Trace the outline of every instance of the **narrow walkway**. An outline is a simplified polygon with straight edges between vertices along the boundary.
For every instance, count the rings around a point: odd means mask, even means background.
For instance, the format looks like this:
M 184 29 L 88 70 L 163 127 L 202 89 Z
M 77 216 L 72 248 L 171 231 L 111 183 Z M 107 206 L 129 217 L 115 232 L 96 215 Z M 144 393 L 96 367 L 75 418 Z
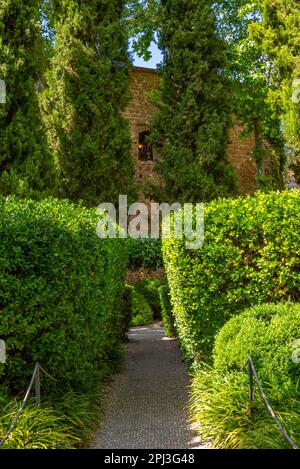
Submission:
M 176 341 L 165 338 L 162 327 L 157 323 L 149 327 L 143 327 L 131 329 L 129 335 L 129 343 L 125 345 L 126 357 L 126 362 L 123 370 L 107 388 L 104 404 L 104 413 L 100 429 L 96 434 L 91 447 L 106 449 L 177 449 L 200 448 L 199 442 L 187 424 L 186 406 L 188 401 L 188 393 L 187 389 L 189 378 L 184 364 L 181 359 L 179 350 Z

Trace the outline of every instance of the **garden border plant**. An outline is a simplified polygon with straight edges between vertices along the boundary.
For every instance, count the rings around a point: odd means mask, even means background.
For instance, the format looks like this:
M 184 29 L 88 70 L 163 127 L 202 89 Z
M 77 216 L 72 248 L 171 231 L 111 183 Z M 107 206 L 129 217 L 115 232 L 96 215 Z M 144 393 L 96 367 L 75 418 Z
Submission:
M 165 267 L 171 294 L 171 301 L 176 319 L 178 332 L 186 357 L 191 360 L 210 359 L 215 335 L 230 317 L 237 314 L 247 307 L 271 301 L 276 302 L 287 300 L 299 301 L 300 285 L 299 261 L 300 251 L 300 191 L 284 191 L 282 192 L 258 193 L 254 196 L 241 197 L 237 199 L 218 199 L 205 206 L 205 240 L 202 249 L 192 251 L 185 249 L 185 240 L 172 238 L 163 240 L 163 254 Z
M 122 239 L 101 240 L 97 237 L 96 227 L 102 215 L 64 200 L 48 199 L 39 202 L 9 198 L 0 198 L 0 269 L 1 338 L 6 341 L 7 362 L 0 365 L 0 396 L 5 410 L 0 412 L 1 433 L 5 433 L 15 417 L 19 398 L 27 387 L 35 362 L 40 362 L 47 371 L 56 378 L 56 383 L 44 376 L 42 382 L 42 407 L 37 409 L 29 403 L 21 417 L 10 439 L 4 444 L 4 448 L 43 448 L 50 447 L 63 448 L 81 445 L 87 441 L 98 420 L 101 382 L 115 370 L 121 357 L 119 343 L 128 327 L 128 296 L 122 282 L 127 272 L 128 246 Z
M 299 337 L 300 323 L 300 304 L 290 303 L 266 304 L 248 309 L 241 314 L 229 320 L 217 335 L 213 353 L 214 359 L 214 368 L 204 366 L 196 372 L 192 384 L 190 409 L 191 417 L 199 434 L 210 442 L 213 447 L 224 448 L 291 448 L 290 443 L 284 438 L 267 410 L 259 392 L 256 387 L 254 402 L 249 403 L 249 378 L 242 366 L 247 357 L 251 356 L 265 392 L 285 432 L 299 445 L 300 421 L 300 365 L 293 357 L 294 340 Z
M 96 234 L 96 226 L 100 216 L 92 211 L 65 201 L 49 199 L 39 202 L 19 200 L 15 198 L 0 199 L 0 232 L 1 238 L 0 255 L 1 265 L 0 280 L 1 336 L 7 343 L 7 363 L 0 368 L 2 392 L 23 392 L 27 384 L 35 362 L 40 362 L 50 374 L 54 376 L 64 390 L 90 391 L 103 377 L 111 372 L 119 352 L 118 343 L 124 327 L 124 313 L 120 299 L 124 292 L 123 282 L 127 269 L 128 256 L 126 243 L 121 240 L 99 240 Z M 49 392 L 54 387 L 46 383 Z

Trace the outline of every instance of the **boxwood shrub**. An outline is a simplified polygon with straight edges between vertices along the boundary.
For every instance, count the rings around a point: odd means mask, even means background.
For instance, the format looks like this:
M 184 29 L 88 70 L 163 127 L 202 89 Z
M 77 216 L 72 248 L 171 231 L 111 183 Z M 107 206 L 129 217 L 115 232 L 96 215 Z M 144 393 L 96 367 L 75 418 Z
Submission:
M 96 226 L 99 216 L 94 212 L 68 202 L 51 199 L 40 202 L 18 200 L 14 198 L 0 198 L 0 337 L 7 342 L 7 363 L 0 366 L 1 384 L 9 386 L 10 391 L 23 392 L 37 360 L 57 381 L 56 385 L 44 377 L 43 388 L 63 389 L 74 388 L 81 390 L 90 389 L 104 375 L 110 372 L 117 350 L 118 340 L 123 331 L 124 313 L 121 309 L 123 289 L 122 281 L 127 271 L 128 255 L 125 241 L 114 239 L 100 240 L 96 234 Z
M 153 311 L 150 305 L 144 295 L 137 290 L 131 286 L 131 322 L 130 324 L 132 327 L 149 325 L 153 323 Z
M 286 432 L 300 446 L 300 361 L 300 305 L 291 303 L 283 304 L 266 304 L 248 309 L 240 315 L 229 320 L 217 335 L 213 353 L 214 359 L 213 368 L 202 366 L 194 376 L 191 389 L 190 411 L 192 420 L 201 437 L 215 448 L 290 448 L 290 444 L 284 439 L 265 406 L 256 384 L 254 388 L 254 401 L 251 405 L 252 411 L 250 415 L 249 392 L 249 379 L 246 367 L 241 369 L 247 358 L 251 355 L 261 383 L 270 403 Z
M 276 386 L 284 395 L 295 392 L 300 385 L 300 304 L 284 303 L 282 304 L 267 304 L 254 307 L 231 319 L 225 324 L 216 337 L 213 354 L 215 370 L 220 373 L 239 372 L 248 356 L 252 357 L 259 376 L 264 384 Z
M 230 317 L 248 307 L 267 302 L 278 302 L 284 300 L 299 301 L 300 276 L 300 191 L 284 191 L 283 192 L 261 193 L 251 196 L 230 200 L 221 199 L 207 204 L 205 210 L 205 240 L 202 250 L 186 250 L 185 240 L 172 238 L 163 240 L 163 254 L 165 267 L 171 292 L 171 299 L 180 338 L 187 356 L 195 359 L 203 359 L 209 357 L 211 353 L 215 335 Z
M 165 283 L 165 279 L 144 279 L 139 281 L 134 284 L 134 288 L 144 296 L 151 307 L 155 319 L 161 319 L 161 305 L 159 291 L 160 286 Z

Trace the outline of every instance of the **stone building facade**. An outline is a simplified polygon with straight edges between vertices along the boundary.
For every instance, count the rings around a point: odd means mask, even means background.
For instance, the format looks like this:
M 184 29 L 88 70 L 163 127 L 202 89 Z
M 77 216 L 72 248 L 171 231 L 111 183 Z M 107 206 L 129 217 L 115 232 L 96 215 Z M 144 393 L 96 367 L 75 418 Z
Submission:
M 156 70 L 144 68 L 136 67 L 130 71 L 129 84 L 131 99 L 124 115 L 129 122 L 133 147 L 132 150 L 134 157 L 136 172 L 136 179 L 138 184 L 141 188 L 146 181 L 158 181 L 158 177 L 154 171 L 155 161 L 160 157 L 147 146 L 145 138 L 148 134 L 151 120 L 156 111 L 155 107 L 150 103 L 147 94 L 157 86 L 159 78 Z M 229 157 L 235 169 L 237 177 L 239 190 L 240 194 L 252 193 L 255 189 L 255 181 L 256 169 L 255 164 L 251 159 L 251 152 L 254 145 L 254 137 L 246 138 L 241 138 L 242 128 L 237 126 L 230 131 L 230 143 L 228 149 Z M 141 189 L 140 196 L 140 201 L 145 200 Z

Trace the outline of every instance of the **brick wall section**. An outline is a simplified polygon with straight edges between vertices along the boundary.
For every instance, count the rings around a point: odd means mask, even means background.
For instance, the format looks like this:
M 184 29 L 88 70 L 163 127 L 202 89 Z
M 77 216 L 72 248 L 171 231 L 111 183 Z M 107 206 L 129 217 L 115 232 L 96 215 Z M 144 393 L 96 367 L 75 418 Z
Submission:
M 241 134 L 244 129 L 239 126 L 235 126 L 230 132 L 229 139 L 230 137 L 230 143 L 228 149 L 229 158 L 233 166 L 234 166 L 237 178 L 239 193 L 244 194 L 253 193 L 255 189 L 256 166 L 254 161 L 251 160 L 252 150 L 255 144 L 254 136 L 241 138 Z
M 132 142 L 132 153 L 134 157 L 136 172 L 136 179 L 140 189 L 146 181 L 152 181 L 159 182 L 159 179 L 154 170 L 155 162 L 159 156 L 154 153 L 154 161 L 139 161 L 138 156 L 138 139 L 139 133 L 149 129 L 149 124 L 156 111 L 155 107 L 150 103 L 146 93 L 154 89 L 157 85 L 159 80 L 158 75 L 154 69 L 149 69 L 136 67 L 130 71 L 129 80 L 129 87 L 131 99 L 123 116 L 128 120 L 130 126 Z M 255 187 L 255 166 L 254 162 L 250 160 L 251 154 L 251 150 L 254 144 L 254 138 L 239 139 L 242 129 L 237 126 L 230 132 L 230 144 L 228 150 L 230 160 L 235 167 L 238 183 L 240 193 L 250 193 L 254 191 Z M 145 198 L 141 190 L 139 196 L 140 201 L 145 201 Z
M 136 179 L 139 187 L 142 187 L 146 181 L 160 182 L 157 175 L 154 171 L 155 162 L 158 157 L 155 153 L 154 155 L 154 161 L 140 161 L 138 158 L 138 147 L 139 133 L 144 131 L 149 130 L 150 122 L 156 112 L 156 108 L 150 103 L 146 93 L 154 89 L 158 85 L 159 79 L 156 70 L 136 67 L 130 71 L 129 80 L 129 87 L 131 99 L 124 116 L 128 121 L 130 126 L 132 143 L 133 144 L 132 153 L 134 157 L 136 172 Z M 139 196 L 140 201 L 145 201 L 142 191 Z
M 156 270 L 151 270 L 143 268 L 142 268 L 137 271 L 129 271 L 126 277 L 125 282 L 127 284 L 132 285 L 138 282 L 139 281 L 147 279 L 163 279 L 165 276 L 165 272 L 164 268 L 160 268 Z

